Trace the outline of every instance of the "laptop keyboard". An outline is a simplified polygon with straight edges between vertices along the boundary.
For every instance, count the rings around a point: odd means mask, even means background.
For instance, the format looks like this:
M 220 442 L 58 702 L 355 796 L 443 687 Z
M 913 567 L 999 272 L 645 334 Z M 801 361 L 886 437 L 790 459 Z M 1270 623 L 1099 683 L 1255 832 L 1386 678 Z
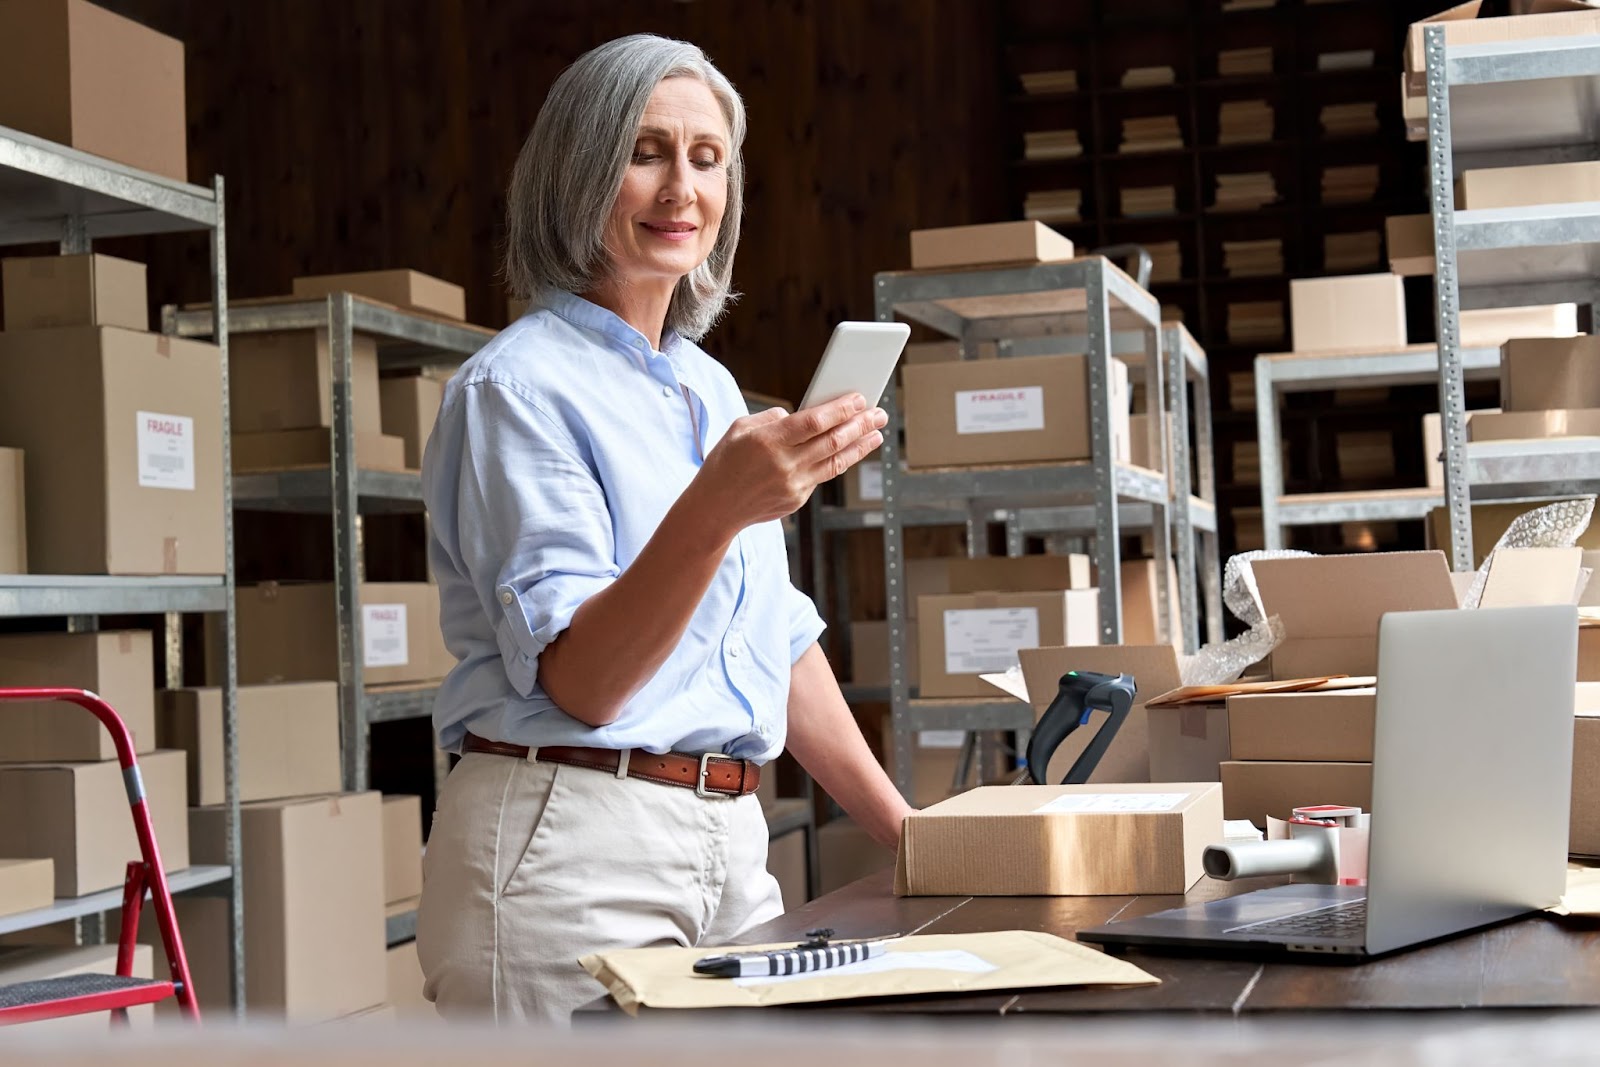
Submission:
M 1366 900 L 1362 899 L 1312 911 L 1233 928 L 1228 933 L 1248 932 L 1252 934 L 1289 935 L 1324 938 L 1347 938 L 1364 934 L 1367 913 Z

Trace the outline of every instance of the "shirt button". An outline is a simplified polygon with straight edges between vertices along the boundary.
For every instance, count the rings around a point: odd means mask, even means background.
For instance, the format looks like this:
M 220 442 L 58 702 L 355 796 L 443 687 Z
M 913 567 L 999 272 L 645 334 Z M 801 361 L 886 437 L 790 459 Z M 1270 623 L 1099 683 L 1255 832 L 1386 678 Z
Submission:
M 731 643 L 730 643 L 728 651 L 730 656 L 737 658 L 742 653 L 742 644 L 736 641 Z
M 673 389 L 669 386 L 663 386 L 663 396 L 670 398 L 674 395 Z
M 515 598 L 513 593 L 509 591 L 503 591 L 500 595 L 501 602 L 506 605 L 512 604 Z

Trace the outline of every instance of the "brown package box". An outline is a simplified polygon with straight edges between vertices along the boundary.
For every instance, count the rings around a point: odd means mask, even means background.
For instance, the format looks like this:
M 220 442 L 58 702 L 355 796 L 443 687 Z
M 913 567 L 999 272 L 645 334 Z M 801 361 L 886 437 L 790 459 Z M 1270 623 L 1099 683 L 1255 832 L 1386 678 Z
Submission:
M 809 899 L 806 876 L 806 854 L 805 831 L 793 830 L 769 841 L 768 849 L 767 870 L 778 883 L 785 912 L 791 911 L 805 903 Z
M 1600 336 L 1582 335 L 1569 338 L 1533 338 L 1508 340 L 1502 349 L 1501 370 L 1501 407 L 1503 411 L 1540 411 L 1568 408 L 1600 408 Z
M 1090 588 L 1094 586 L 1091 561 L 1088 556 L 1080 554 L 1036 555 L 1014 557 L 951 558 L 946 564 L 948 593 L 961 594 L 987 592 L 1026 592 Z
M 881 450 L 875 450 L 842 476 L 844 506 L 853 509 L 881 509 L 883 499 Z
M 25 455 L 20 449 L 0 448 L 0 574 L 27 574 L 27 549 L 25 487 Z
M 132 733 L 136 753 L 152 752 L 158 743 L 156 728 L 152 639 L 149 631 L 105 631 L 95 633 L 0 634 L 0 687 L 68 686 L 96 692 L 119 714 Z M 116 760 L 117 754 L 111 735 L 88 710 L 62 702 L 0 705 L 0 762 L 55 762 Z
M 1149 445 L 1149 431 L 1150 421 L 1147 414 L 1132 414 L 1129 421 L 1129 460 L 1133 465 L 1158 471 L 1165 471 L 1167 463 L 1152 458 Z M 1172 416 L 1169 412 L 1164 419 L 1166 426 L 1166 440 L 1168 449 L 1172 448 Z
M 1580 682 L 1576 688 L 1572 783 L 1569 829 L 1569 854 L 1600 858 L 1600 684 Z
M 1498 348 L 1513 338 L 1570 338 L 1578 335 L 1576 303 L 1470 309 L 1460 312 L 1458 319 L 1459 342 L 1462 348 Z
M 5 330 L 14 331 L 42 328 L 104 325 L 144 331 L 149 329 L 145 264 L 93 253 L 89 254 L 9 258 L 0 263 L 0 292 L 3 296 Z
M 1090 458 L 1087 357 L 1078 355 L 1048 355 L 932 364 L 904 367 L 905 460 L 912 467 L 1084 460 Z M 1126 364 L 1112 360 L 1110 385 L 1113 452 L 1118 460 L 1128 460 L 1128 381 Z
M 850 625 L 852 683 L 864 686 L 886 686 L 890 685 L 888 646 L 888 622 L 880 621 L 854 621 Z M 916 687 L 919 683 L 918 658 L 918 623 L 906 622 L 905 629 L 906 664 L 909 686 Z
M 1586 683 L 1591 682 L 1600 682 L 1600 627 L 1579 625 L 1577 681 Z
M 1407 94 L 1425 94 L 1425 69 L 1424 30 L 1427 25 L 1444 24 L 1447 49 L 1465 45 L 1493 43 L 1527 39 L 1600 33 L 1600 12 L 1589 7 L 1580 0 L 1538 0 L 1539 13 L 1485 18 L 1478 18 L 1482 0 L 1470 0 L 1412 24 L 1408 28 L 1404 60 Z
M 224 568 L 221 442 L 221 374 L 217 348 L 208 344 L 106 326 L 0 333 L 0 444 L 22 448 L 27 455 L 29 567 L 42 574 L 221 574 Z
M 912 736 L 912 794 L 909 801 L 914 807 L 923 808 L 933 805 L 952 795 L 955 776 L 961 765 L 961 753 L 966 737 L 965 731 L 956 730 L 920 730 Z M 893 748 L 890 718 L 885 715 L 882 731 L 886 771 L 891 778 L 895 776 L 897 764 Z
M 338 792 L 341 781 L 337 684 L 331 681 L 279 685 L 241 686 L 238 693 L 239 790 L 241 802 Z M 188 793 L 190 806 L 208 806 L 225 802 L 222 694 L 219 688 L 166 689 L 159 694 L 158 735 L 162 746 L 188 752 Z
M 819 869 L 819 886 L 822 893 L 827 894 L 894 865 L 894 853 L 880 845 L 849 818 L 835 818 L 818 829 Z
M 416 941 L 409 941 L 389 948 L 386 953 L 386 1003 L 393 1008 L 397 1019 L 410 1019 L 437 1020 L 439 1017 L 434 1005 L 423 996 L 424 977 L 419 961 Z
M 1058 694 L 1060 678 L 1071 669 L 1110 674 L 1126 673 L 1135 678 L 1137 703 L 1132 707 L 1124 723 L 1089 778 L 1089 782 L 1133 783 L 1150 781 L 1150 739 L 1149 718 L 1143 700 L 1168 692 L 1180 684 L 1176 653 L 1171 645 L 1135 646 L 1125 645 L 1023 649 L 1018 653 L 1030 702 L 1037 717 L 1042 716 Z M 1092 729 L 1078 729 L 1056 751 L 1047 769 L 1048 782 L 1060 782 L 1094 736 Z
M 1090 645 L 1098 643 L 1098 589 L 1025 593 L 988 593 L 924 597 L 919 608 L 919 649 L 920 693 L 921 697 L 990 696 L 994 690 L 979 678 L 980 673 L 1002 672 L 1016 663 L 1019 649 L 1067 645 Z
M 1341 674 L 1363 676 L 1376 675 L 1378 622 L 1389 611 L 1440 610 L 1458 607 L 1445 556 L 1440 552 L 1398 552 L 1256 561 L 1253 569 L 1265 614 L 1280 616 L 1286 632 L 1285 640 L 1271 654 L 1272 677 L 1283 680 Z
M 1390 349 L 1406 346 L 1407 338 L 1403 285 L 1400 276 L 1390 273 L 1297 279 L 1290 282 L 1292 349 L 1297 352 L 1351 349 Z
M 913 270 L 936 269 L 989 264 L 1056 262 L 1073 259 L 1074 247 L 1071 241 L 1037 220 L 916 230 L 911 233 L 911 265 Z
M 295 1022 L 314 1022 L 346 1015 L 384 1002 L 386 987 L 383 833 L 380 794 L 369 792 L 249 804 L 240 811 L 240 842 L 247 906 L 244 923 L 247 996 L 251 1012 Z M 221 863 L 225 854 L 225 808 L 207 807 L 189 812 L 197 862 Z M 222 1004 L 228 1000 L 225 984 L 220 991 Z
M 184 182 L 188 181 L 183 43 L 83 0 L 3 0 L 0 4 L 0 40 L 5 46 L 0 68 L 0 124 L 127 165 Z
M 331 454 L 331 439 L 328 429 L 314 428 L 241 434 L 233 435 L 233 467 L 236 472 L 267 471 L 299 467 L 328 466 Z M 376 434 L 358 434 L 355 439 L 356 463 L 359 469 L 400 471 L 406 469 L 404 440 L 400 437 Z
M 237 435 L 332 426 L 331 350 L 326 329 L 238 333 L 230 336 L 230 398 L 233 434 Z M 359 436 L 375 436 L 383 432 L 382 424 L 377 345 L 375 338 L 359 334 L 353 336 L 350 391 L 355 432 Z
M 238 678 L 241 684 L 265 684 L 293 681 L 336 680 L 338 675 L 335 593 L 332 583 L 267 583 L 239 588 L 236 601 Z M 368 583 L 361 584 L 364 684 L 372 685 L 442 679 L 454 664 L 440 633 L 438 588 L 428 583 Z M 208 680 L 215 684 L 220 677 L 220 640 L 207 640 Z M 214 623 L 210 637 L 218 636 Z
M 54 872 L 53 861 L 47 858 L 27 859 L 0 859 L 0 917 L 48 907 L 54 902 Z
M 0 988 L 22 983 L 85 975 L 109 975 L 116 974 L 119 948 L 114 943 L 73 947 L 51 947 L 32 945 L 0 949 Z M 103 1011 L 31 1022 L 23 1033 L 25 1046 L 36 1039 L 60 1040 L 62 1036 L 89 1042 L 105 1040 L 107 1021 Z M 130 971 L 132 978 L 153 978 L 154 953 L 149 945 L 135 945 Z M 150 1004 L 128 1009 L 128 1026 L 136 1030 L 146 1030 L 154 1026 L 155 1010 Z
M 1255 761 L 1303 761 L 1368 762 L 1372 761 L 1376 695 L 1374 688 L 1321 693 L 1271 694 L 1232 696 L 1226 702 L 1228 732 L 1232 759 Z
M 1225 819 L 1249 821 L 1264 828 L 1267 815 L 1286 821 L 1295 807 L 1319 804 L 1353 805 L 1370 812 L 1372 805 L 1372 766 L 1371 762 L 1275 761 L 1250 762 L 1228 761 L 1220 765 Z
M 1473 525 L 1474 566 L 1480 566 L 1499 539 L 1516 518 L 1540 506 L 1540 501 L 1506 504 L 1474 503 L 1472 507 Z M 1449 521 L 1447 509 L 1440 507 L 1430 511 L 1426 524 L 1428 547 L 1443 551 L 1449 547 Z M 1600 524 L 1592 524 L 1578 536 L 1577 545 L 1587 549 L 1600 550 Z M 1592 580 L 1591 587 L 1600 589 Z
M 1129 645 L 1152 645 L 1160 643 L 1158 597 L 1158 576 L 1161 569 L 1156 560 L 1125 560 L 1120 565 L 1121 585 L 1122 643 Z M 1168 594 L 1169 622 L 1169 642 L 1176 646 L 1182 644 L 1176 595 L 1178 589 L 1175 567 L 1169 558 L 1165 569 Z
M 395 269 L 300 277 L 292 281 L 292 294 L 299 297 L 322 297 L 332 293 L 345 291 L 405 309 L 425 312 L 456 320 L 465 320 L 465 294 L 461 286 L 413 270 Z
M 1476 413 L 1467 422 L 1468 441 L 1518 440 L 1600 435 L 1600 408 Z
M 421 825 L 421 797 L 409 795 L 385 795 L 382 800 L 384 884 L 384 893 L 386 905 L 419 897 L 422 886 L 421 860 L 423 845 Z
M 1385 225 L 1388 260 L 1392 273 L 1401 276 L 1430 276 L 1435 270 L 1434 247 L 1432 233 L 1432 217 L 1427 214 L 1389 217 Z
M 443 383 L 419 375 L 381 380 L 380 401 L 383 434 L 401 437 L 405 443 L 404 466 L 409 469 L 420 469 L 425 446 L 436 420 L 443 396 Z
M 1182 894 L 1202 876 L 1202 850 L 1222 838 L 1222 794 L 1214 783 L 1162 784 L 979 787 L 905 819 L 896 870 L 896 895 L 979 896 Z
M 1457 208 L 1463 210 L 1471 210 L 1596 201 L 1600 199 L 1600 161 L 1573 162 L 1468 170 L 1462 173 L 1457 184 Z
M 0 819 L 0 855 L 23 858 L 48 858 L 54 860 L 56 897 L 75 897 L 123 885 L 127 863 L 140 857 L 120 764 L 116 760 L 100 762 L 0 764 L 0 812 L 27 813 L 29 817 Z M 185 753 L 160 749 L 140 757 L 139 762 L 149 808 L 164 866 L 169 873 L 190 866 L 186 816 Z
M 1149 750 L 1149 780 L 1153 782 L 1220 781 L 1220 765 L 1232 758 L 1226 705 L 1219 701 L 1212 704 L 1148 708 Z
M 959 560 L 953 557 L 913 559 L 905 562 L 905 593 L 906 617 L 910 620 L 918 619 L 918 604 L 922 597 L 950 593 L 950 566 Z

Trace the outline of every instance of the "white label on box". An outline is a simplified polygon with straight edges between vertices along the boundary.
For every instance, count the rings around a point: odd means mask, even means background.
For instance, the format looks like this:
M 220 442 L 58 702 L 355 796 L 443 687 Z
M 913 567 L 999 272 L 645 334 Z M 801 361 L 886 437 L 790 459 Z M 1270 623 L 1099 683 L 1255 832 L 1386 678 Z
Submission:
M 945 665 L 946 674 L 975 674 L 1003 671 L 1017 662 L 1019 648 L 1036 648 L 1040 646 L 1038 609 L 1033 607 L 981 609 L 953 609 L 944 611 Z
M 959 391 L 955 395 L 957 434 L 973 434 L 1044 430 L 1043 388 L 1038 385 L 1003 389 Z
M 923 748 L 950 749 L 960 749 L 964 744 L 967 732 L 960 730 L 923 730 L 918 733 L 918 745 Z
M 142 487 L 193 491 L 195 486 L 194 421 L 191 417 L 136 411 L 138 484 Z
M 409 662 L 407 623 L 407 606 L 403 604 L 374 604 L 363 606 L 363 662 L 365 667 L 406 666 Z
M 1095 793 L 1091 794 L 1068 794 L 1060 796 L 1036 809 L 1034 813 L 1117 813 L 1170 811 L 1187 799 L 1188 793 Z
M 883 497 L 883 491 L 882 466 L 880 462 L 874 462 L 869 460 L 861 464 L 856 468 L 858 472 L 858 488 L 862 501 L 881 501 Z

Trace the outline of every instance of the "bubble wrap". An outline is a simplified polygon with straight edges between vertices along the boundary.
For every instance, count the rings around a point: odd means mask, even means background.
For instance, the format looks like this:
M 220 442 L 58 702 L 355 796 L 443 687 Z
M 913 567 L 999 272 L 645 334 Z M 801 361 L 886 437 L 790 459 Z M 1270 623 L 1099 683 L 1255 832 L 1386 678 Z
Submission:
M 1253 575 L 1252 564 L 1256 560 L 1303 557 L 1311 553 L 1291 550 L 1245 552 L 1231 557 L 1225 566 L 1223 578 L 1223 600 L 1228 609 L 1250 628 L 1246 632 L 1230 640 L 1202 648 L 1195 655 L 1180 657 L 1180 677 L 1184 685 L 1217 685 L 1234 681 L 1249 667 L 1265 658 L 1284 639 L 1284 629 L 1278 617 L 1265 617 Z
M 1486 583 L 1490 565 L 1499 549 L 1540 548 L 1564 548 L 1573 546 L 1578 538 L 1589 526 L 1596 500 L 1594 496 L 1548 504 L 1525 513 L 1513 521 L 1484 560 L 1462 602 L 1463 608 L 1478 608 Z

